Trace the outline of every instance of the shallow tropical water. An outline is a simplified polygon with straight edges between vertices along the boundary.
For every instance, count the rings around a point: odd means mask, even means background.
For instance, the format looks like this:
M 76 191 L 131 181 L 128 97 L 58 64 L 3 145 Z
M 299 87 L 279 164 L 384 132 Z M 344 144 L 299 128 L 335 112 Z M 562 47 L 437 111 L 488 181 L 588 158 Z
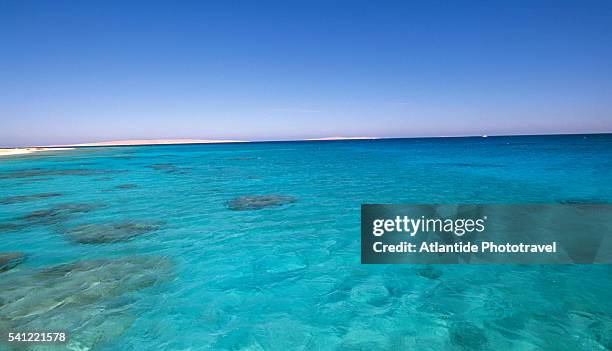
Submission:
M 491 350 L 612 350 L 612 266 L 466 266 L 360 265 L 359 212 L 361 203 L 612 203 L 612 135 L 580 136 L 462 138 L 361 141 L 256 143 L 244 144 L 93 148 L 0 159 L 0 252 L 22 252 L 26 259 L 13 260 L 0 274 L 0 330 L 64 330 L 70 332 L 69 348 L 104 350 L 184 350 L 188 349 L 251 350 Z

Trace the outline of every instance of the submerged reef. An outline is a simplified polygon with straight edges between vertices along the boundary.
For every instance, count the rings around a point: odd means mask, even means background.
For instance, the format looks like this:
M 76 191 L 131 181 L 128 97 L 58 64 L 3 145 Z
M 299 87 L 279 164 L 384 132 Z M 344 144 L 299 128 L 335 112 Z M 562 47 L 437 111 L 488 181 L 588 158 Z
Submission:
M 20 219 L 30 223 L 34 223 L 51 224 L 66 220 L 67 219 L 76 214 L 83 213 L 87 213 L 103 206 L 100 205 L 81 203 L 77 203 L 75 204 L 62 204 L 46 209 L 34 211 L 21 217 Z
M 73 242 L 84 244 L 101 244 L 108 243 L 125 242 L 130 240 L 137 236 L 158 230 L 166 223 L 163 222 L 119 222 L 121 223 L 98 224 L 84 224 L 70 229 L 65 232 L 66 237 Z
M 178 169 L 178 167 L 172 164 L 166 163 L 159 163 L 157 164 L 153 164 L 145 166 L 145 167 L 156 170 L 167 171 L 174 171 Z
M 243 161 L 252 160 L 256 160 L 259 158 L 255 157 L 234 157 L 229 159 L 229 160 L 234 161 Z
M 0 223 L 0 233 L 7 232 L 11 232 L 20 230 L 26 227 L 27 227 L 27 225 L 22 223 Z
M 25 195 L 15 196 L 11 196 L 0 199 L 0 204 L 3 205 L 18 203 L 34 201 L 41 199 L 45 199 L 55 197 L 64 196 L 60 193 L 43 193 L 41 194 Z
M 44 178 L 26 178 L 21 181 L 21 184 L 28 184 L 36 182 L 44 182 L 52 180 L 52 178 L 48 178 L 42 177 Z
M 131 160 L 136 158 L 138 157 L 133 155 L 127 154 L 123 154 L 125 155 L 115 155 L 108 158 L 120 160 Z
M 35 271 L 21 271 L 0 280 L 0 330 L 47 330 L 51 325 L 55 331 L 70 331 L 68 345 L 57 345 L 57 349 L 85 350 L 94 349 L 117 337 L 130 327 L 137 315 L 131 308 L 135 300 L 128 295 L 133 292 L 173 279 L 174 264 L 170 259 L 162 257 L 137 256 L 127 258 L 86 260 L 63 264 Z M 0 340 L 1 349 L 4 340 Z
M 558 203 L 568 205 L 590 205 L 609 204 L 610 202 L 603 199 L 595 198 L 568 198 L 564 199 L 559 199 L 555 201 Z
M 144 167 L 149 168 L 155 170 L 162 171 L 166 173 L 177 173 L 184 174 L 188 172 L 192 168 L 180 167 L 170 163 L 155 163 L 157 164 L 151 164 Z
M 234 211 L 257 210 L 262 209 L 268 207 L 274 207 L 296 202 L 296 198 L 291 196 L 275 195 L 253 195 L 251 196 L 244 196 L 238 197 L 229 201 L 227 205 L 229 209 Z
M 461 323 L 453 323 L 449 331 L 449 336 L 451 343 L 463 350 L 482 350 L 489 349 L 488 341 L 485 334 L 485 331 L 481 328 L 469 322 L 463 322 Z
M 26 256 L 23 252 L 6 252 L 4 253 L 0 253 L 0 272 L 4 272 L 9 270 L 15 267 L 20 264 L 25 260 Z
M 500 164 L 484 163 L 480 163 L 456 162 L 452 162 L 448 163 L 438 163 L 434 165 L 441 166 L 446 166 L 464 168 L 501 168 L 505 167 L 504 165 Z
M 114 179 L 111 177 L 101 177 L 92 179 L 94 181 L 109 181 Z
M 113 188 L 101 190 L 104 192 L 110 192 L 118 190 L 126 190 L 138 188 L 138 185 L 130 183 L 125 183 L 127 184 L 122 184 L 114 186 Z
M 14 232 L 38 226 L 45 225 L 51 226 L 60 224 L 78 215 L 85 214 L 97 209 L 105 207 L 105 205 L 101 204 L 77 203 L 65 203 L 53 206 L 49 208 L 34 211 L 16 218 L 14 218 L 12 222 L 6 222 L 0 223 L 0 233 Z
M 0 179 L 19 179 L 37 177 L 62 176 L 66 176 L 70 175 L 77 176 L 87 176 L 104 174 L 112 172 L 107 170 L 85 169 L 53 169 L 31 168 L 33 169 L 28 169 L 0 172 Z
M 441 270 L 431 267 L 427 266 L 428 267 L 421 268 L 417 270 L 416 274 L 419 276 L 429 279 L 435 280 L 439 278 L 444 274 Z
M 138 185 L 130 183 L 126 184 L 121 184 L 114 187 L 116 189 L 131 189 L 138 188 Z

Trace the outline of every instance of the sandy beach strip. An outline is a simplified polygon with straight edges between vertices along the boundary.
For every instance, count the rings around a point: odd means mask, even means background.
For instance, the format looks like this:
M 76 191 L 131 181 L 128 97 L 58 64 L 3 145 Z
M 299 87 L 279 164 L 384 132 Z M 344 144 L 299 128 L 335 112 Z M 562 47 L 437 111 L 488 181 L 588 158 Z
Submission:
M 121 140 L 97 142 L 76 144 L 60 145 L 56 145 L 63 147 L 71 147 L 94 146 L 127 146 L 150 145 L 167 145 L 190 144 L 205 144 L 228 143 L 242 143 L 248 141 L 234 140 L 224 140 L 202 139 L 136 139 L 132 140 Z
M 238 140 L 197 139 L 132 139 L 128 140 L 119 140 L 74 144 L 54 145 L 39 147 L 0 148 L 0 157 L 5 156 L 14 156 L 42 152 L 52 151 L 71 150 L 77 147 L 85 147 L 124 146 L 164 145 L 197 144 L 211 144 L 234 143 L 247 143 L 250 141 Z M 327 137 L 308 139 L 302 139 L 302 141 L 322 141 L 345 140 L 370 140 L 379 138 L 366 136 L 350 137 L 335 136 L 333 137 Z
M 193 144 L 211 144 L 234 143 L 248 143 L 253 141 L 237 140 L 205 139 L 132 139 L 128 140 L 119 140 L 75 144 L 57 145 L 53 145 L 50 147 L 69 147 L 118 146 L 168 145 Z M 332 136 L 334 137 L 329 137 L 306 139 L 297 139 L 294 141 L 322 141 L 345 140 L 367 140 L 378 139 L 377 137 L 361 136 L 354 137 Z
M 58 151 L 67 150 L 71 150 L 74 148 L 66 148 L 64 147 L 60 148 L 38 147 L 28 147 L 26 148 L 0 148 L 0 157 L 7 156 L 14 156 L 34 153 L 39 152 Z
M 317 138 L 303 139 L 306 141 L 335 141 L 356 140 L 372 140 L 381 139 L 377 137 L 365 136 L 358 136 L 350 137 L 338 136 L 334 136 L 332 137 L 325 137 Z

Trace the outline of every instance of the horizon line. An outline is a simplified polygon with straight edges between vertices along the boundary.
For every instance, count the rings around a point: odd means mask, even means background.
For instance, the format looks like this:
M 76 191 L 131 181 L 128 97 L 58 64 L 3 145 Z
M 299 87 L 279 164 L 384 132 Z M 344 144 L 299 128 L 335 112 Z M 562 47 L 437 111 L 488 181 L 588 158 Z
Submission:
M 106 147 L 129 146 L 150 146 L 155 145 L 210 144 L 243 143 L 289 142 L 328 141 L 374 140 L 413 139 L 454 138 L 495 137 L 545 136 L 598 135 L 612 134 L 612 130 L 608 132 L 593 132 L 571 133 L 545 133 L 523 134 L 482 134 L 478 135 L 474 134 L 454 135 L 420 136 L 378 137 L 380 136 L 337 136 L 313 138 L 289 139 L 240 140 L 218 139 L 201 139 L 187 138 L 165 139 L 129 139 L 83 143 L 63 144 L 8 147 L 0 146 L 0 148 L 7 149 L 40 148 L 84 147 Z

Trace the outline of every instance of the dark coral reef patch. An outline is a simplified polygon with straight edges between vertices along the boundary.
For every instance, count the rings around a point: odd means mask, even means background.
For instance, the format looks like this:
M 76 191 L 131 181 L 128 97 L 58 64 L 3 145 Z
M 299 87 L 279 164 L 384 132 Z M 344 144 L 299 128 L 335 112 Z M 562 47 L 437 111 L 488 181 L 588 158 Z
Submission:
M 165 223 L 163 222 L 132 222 L 107 223 L 103 224 L 86 224 L 80 225 L 65 231 L 66 237 L 71 241 L 83 244 L 100 244 L 122 242 L 128 241 L 138 236 L 161 229 Z
M 11 196 L 0 199 L 0 204 L 4 205 L 18 203 L 34 201 L 42 199 L 47 199 L 49 198 L 63 196 L 63 194 L 59 193 L 42 193 L 40 194 L 12 196 Z
M 86 260 L 63 264 L 38 270 L 24 270 L 0 279 L 0 325 L 3 330 L 46 330 L 52 325 L 55 331 L 71 331 L 67 346 L 62 344 L 62 349 L 97 349 L 124 333 L 136 318 L 136 313 L 131 308 L 134 301 L 128 294 L 170 280 L 174 277 L 174 263 L 166 257 L 134 256 L 125 258 Z M 3 345 L 1 339 L 0 348 L 11 345 Z
M 151 169 L 158 170 L 168 171 L 172 171 L 178 168 L 178 167 L 172 164 L 166 163 L 159 163 L 155 164 L 147 165 L 146 167 Z
M 416 273 L 417 275 L 428 279 L 435 280 L 439 278 L 444 274 L 441 270 L 432 267 L 428 267 L 430 266 L 418 269 Z
M 253 195 L 249 196 L 243 196 L 235 198 L 229 201 L 227 205 L 230 210 L 237 211 L 257 210 L 262 209 L 268 207 L 272 207 L 281 206 L 287 204 L 293 203 L 297 201 L 294 197 L 290 196 L 278 195 Z
M 442 165 L 447 165 L 452 167 L 467 168 L 501 168 L 505 167 L 505 166 L 501 164 L 481 163 L 456 162 L 456 163 L 439 164 Z
M 189 172 L 187 171 L 191 170 L 191 168 L 183 167 L 179 167 L 173 164 L 167 163 L 155 163 L 157 164 L 153 164 L 145 166 L 147 168 L 154 169 L 152 170 L 162 171 L 166 173 L 175 173 L 184 174 Z
M 47 209 L 37 210 L 21 217 L 20 219 L 30 223 L 36 223 L 51 224 L 60 222 L 65 220 L 76 214 L 88 213 L 103 206 L 99 205 L 84 203 L 77 203 L 75 204 L 60 204 Z
M 19 170 L 7 171 L 0 173 L 0 179 L 20 179 L 38 177 L 63 176 L 85 176 L 98 175 L 108 173 L 112 171 L 89 169 L 51 169 L 33 168 L 31 169 L 25 169 Z
M 555 201 L 558 203 L 568 205 L 602 205 L 609 204 L 610 202 L 603 199 L 597 198 L 590 198 L 586 197 L 588 198 L 571 198 L 559 199 Z
M 121 184 L 114 187 L 116 189 L 131 189 L 138 188 L 138 185 L 130 183 L 126 184 Z
M 481 328 L 469 322 L 464 322 L 462 323 L 453 323 L 449 331 L 449 337 L 452 344 L 456 345 L 459 349 L 464 350 L 476 351 L 479 350 L 486 350 L 490 349 L 485 331 Z
M 26 227 L 27 227 L 27 225 L 22 223 L 0 223 L 0 233 L 18 231 Z
M 20 264 L 26 259 L 26 255 L 21 252 L 7 252 L 3 253 L 0 253 L 0 272 L 4 272 L 9 270 L 15 267 Z

